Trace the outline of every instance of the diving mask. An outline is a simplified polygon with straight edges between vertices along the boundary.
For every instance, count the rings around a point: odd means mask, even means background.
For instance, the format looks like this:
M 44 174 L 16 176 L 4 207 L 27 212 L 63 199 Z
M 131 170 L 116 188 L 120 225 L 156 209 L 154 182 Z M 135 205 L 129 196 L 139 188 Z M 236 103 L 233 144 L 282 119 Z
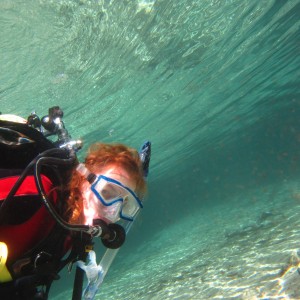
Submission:
M 121 218 L 132 222 L 134 218 L 139 210 L 139 209 L 143 207 L 141 200 L 137 196 L 130 188 L 124 185 L 119 181 L 113 178 L 103 175 L 97 175 L 90 173 L 87 169 L 83 164 L 79 164 L 77 171 L 86 178 L 91 185 L 90 190 L 97 199 L 99 201 L 98 205 L 104 218 L 105 218 L 112 222 L 116 222 Z

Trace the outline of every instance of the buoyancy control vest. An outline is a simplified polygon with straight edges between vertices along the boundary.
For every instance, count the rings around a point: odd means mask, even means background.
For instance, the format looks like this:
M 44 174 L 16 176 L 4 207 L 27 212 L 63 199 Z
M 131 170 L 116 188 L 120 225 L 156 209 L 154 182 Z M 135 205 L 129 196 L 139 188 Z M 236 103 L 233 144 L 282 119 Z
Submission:
M 34 176 L 31 172 L 25 179 L 6 205 L 4 214 L 0 215 L 0 242 L 7 247 L 7 256 L 5 261 L 0 259 L 0 291 L 1 299 L 33 299 L 36 293 L 35 286 L 42 284 L 46 285 L 54 279 L 61 268 L 61 259 L 69 249 L 70 243 L 70 233 L 57 224 L 42 202 L 41 197 L 37 189 Z M 0 210 L 11 190 L 19 178 L 21 173 L 33 159 L 46 150 L 55 148 L 54 144 L 35 129 L 25 124 L 0 120 Z M 45 192 L 58 213 L 62 214 L 64 207 L 64 194 L 57 188 L 67 182 L 70 175 L 70 169 L 51 165 L 42 168 L 41 178 Z

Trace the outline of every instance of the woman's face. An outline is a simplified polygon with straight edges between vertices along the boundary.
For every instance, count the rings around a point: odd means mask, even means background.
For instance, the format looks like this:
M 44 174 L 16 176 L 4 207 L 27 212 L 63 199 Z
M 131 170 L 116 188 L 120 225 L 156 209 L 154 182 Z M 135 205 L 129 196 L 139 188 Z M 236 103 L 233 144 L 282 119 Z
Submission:
M 120 210 L 122 205 L 121 201 L 109 206 L 104 206 L 96 196 L 91 189 L 91 185 L 86 181 L 82 188 L 83 201 L 85 220 L 85 225 L 92 225 L 94 219 L 101 219 L 108 223 L 114 223 L 119 220 Z M 131 178 L 127 171 L 122 168 L 118 166 L 108 166 L 100 172 L 96 174 L 97 176 L 102 175 L 114 179 L 118 181 L 133 191 L 135 191 L 136 187 L 136 182 Z

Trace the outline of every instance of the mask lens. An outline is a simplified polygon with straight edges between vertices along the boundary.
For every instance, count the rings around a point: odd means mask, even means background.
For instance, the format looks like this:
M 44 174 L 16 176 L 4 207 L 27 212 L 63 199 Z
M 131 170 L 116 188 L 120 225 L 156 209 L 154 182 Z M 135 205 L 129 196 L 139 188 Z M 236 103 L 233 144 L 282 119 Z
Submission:
M 124 193 L 123 189 L 114 183 L 108 182 L 104 179 L 100 178 L 96 183 L 92 185 L 92 189 L 99 199 L 103 202 L 104 205 L 108 205 L 112 204 L 115 200 L 120 200 L 118 199 L 123 198 L 122 194 Z
M 122 210 L 122 215 L 125 217 L 129 218 L 133 218 L 136 214 L 140 207 L 137 202 L 135 198 L 130 194 L 124 198 Z
M 109 183 L 108 183 L 104 185 L 101 191 L 101 195 L 105 201 L 109 202 L 119 198 L 122 196 L 122 192 L 119 187 L 113 184 Z
M 114 206 L 116 202 L 122 203 L 121 211 L 119 216 L 132 221 L 134 217 L 140 208 L 142 208 L 142 205 L 140 201 L 131 190 L 118 181 L 108 177 L 100 175 L 96 181 L 96 182 L 91 185 L 91 188 L 93 192 L 101 202 L 104 205 L 108 207 L 112 205 Z

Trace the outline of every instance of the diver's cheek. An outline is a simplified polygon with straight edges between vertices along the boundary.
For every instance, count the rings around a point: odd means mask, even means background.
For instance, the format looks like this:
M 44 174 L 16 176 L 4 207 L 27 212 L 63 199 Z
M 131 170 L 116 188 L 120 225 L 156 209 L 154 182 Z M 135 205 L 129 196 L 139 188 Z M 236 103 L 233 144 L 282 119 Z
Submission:
M 122 204 L 121 202 L 117 203 L 113 204 L 115 205 L 107 206 L 102 206 L 101 209 L 101 214 L 100 218 L 104 218 L 109 223 L 116 223 L 120 218 L 120 212 Z
M 98 211 L 98 205 L 99 201 L 90 190 L 86 191 L 85 190 L 83 202 L 83 207 L 85 219 L 85 225 L 93 225 L 93 220 L 96 219 L 97 219 Z

